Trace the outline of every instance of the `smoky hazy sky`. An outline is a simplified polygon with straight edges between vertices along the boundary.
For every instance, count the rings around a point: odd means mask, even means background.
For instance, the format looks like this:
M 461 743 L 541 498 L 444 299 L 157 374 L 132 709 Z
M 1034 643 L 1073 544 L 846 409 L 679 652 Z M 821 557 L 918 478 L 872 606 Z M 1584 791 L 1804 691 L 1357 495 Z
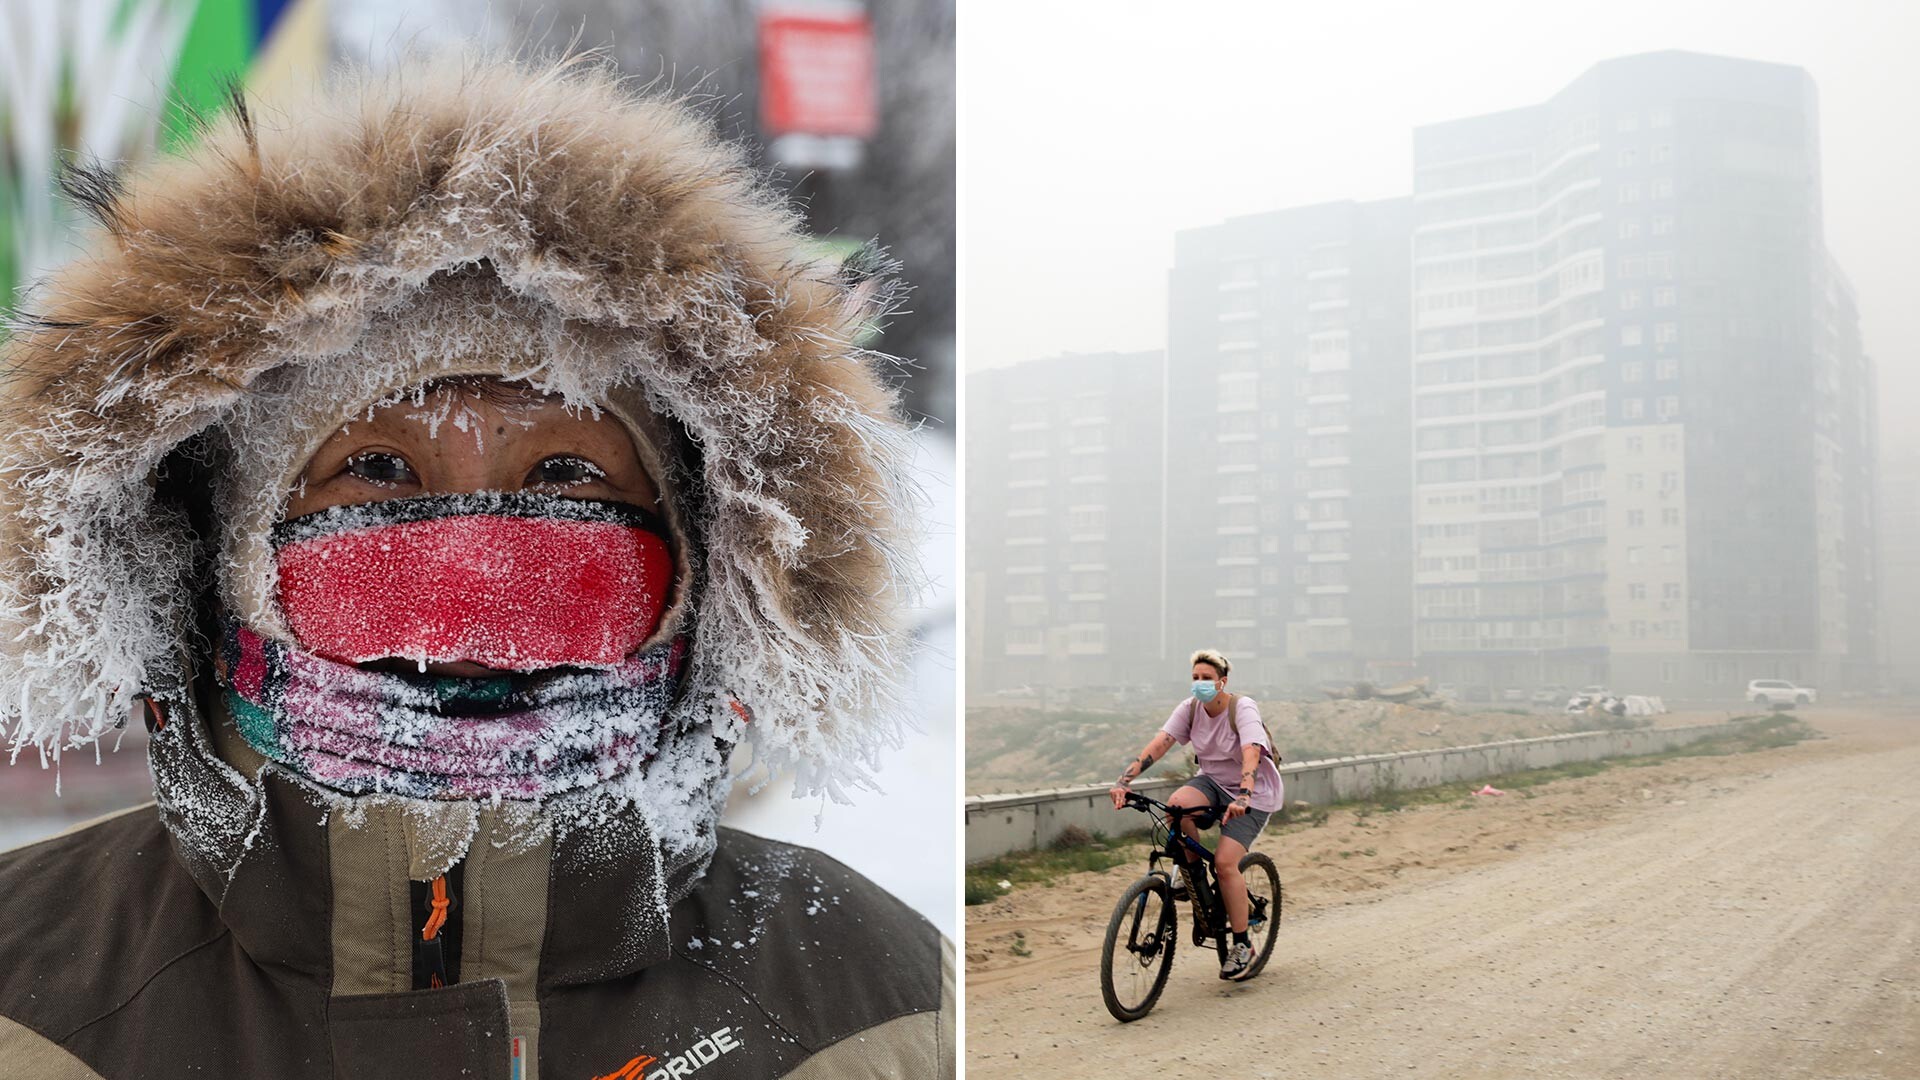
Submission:
M 965 366 L 970 371 L 1066 352 L 1163 347 L 1166 281 L 1175 230 L 1238 215 L 1346 198 L 1371 199 L 1411 194 L 1412 128 L 1422 124 L 1541 103 L 1599 60 L 1642 52 L 1679 49 L 1797 65 L 1809 71 L 1819 90 L 1827 241 L 1860 293 L 1864 336 L 1881 377 L 1883 429 L 1892 443 L 1920 424 L 1897 422 L 1890 405 L 1920 402 L 1920 375 L 1910 361 L 1920 343 L 1920 304 L 1911 296 L 1920 254 L 1920 5 L 1894 1 L 1755 4 L 1747 0 L 1570 3 L 1457 1 L 1450 3 L 1115 3 L 971 4 L 961 9 L 962 249 Z

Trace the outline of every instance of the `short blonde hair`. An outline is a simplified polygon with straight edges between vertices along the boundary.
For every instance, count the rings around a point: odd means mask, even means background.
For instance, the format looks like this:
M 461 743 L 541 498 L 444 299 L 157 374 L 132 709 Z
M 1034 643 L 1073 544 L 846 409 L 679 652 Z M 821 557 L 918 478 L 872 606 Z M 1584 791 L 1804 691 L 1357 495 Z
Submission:
M 1206 663 L 1214 667 L 1222 679 L 1230 674 L 1230 665 L 1222 653 L 1215 649 L 1203 648 L 1195 651 L 1190 658 L 1190 665 L 1201 663 Z

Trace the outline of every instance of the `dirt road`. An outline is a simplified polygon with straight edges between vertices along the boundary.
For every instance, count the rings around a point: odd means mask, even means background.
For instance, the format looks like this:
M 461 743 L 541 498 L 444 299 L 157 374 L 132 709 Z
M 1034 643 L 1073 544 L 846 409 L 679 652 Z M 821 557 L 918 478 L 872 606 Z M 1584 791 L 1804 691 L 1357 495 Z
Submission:
M 1619 770 L 1514 794 L 1363 817 L 1339 813 L 1325 826 L 1262 839 L 1286 880 L 1288 906 L 1273 964 L 1249 985 L 1219 983 L 1210 953 L 1183 947 L 1156 1012 L 1136 1024 L 1116 1024 L 1100 1004 L 1095 962 L 1107 914 L 1135 866 L 1026 890 L 968 912 L 967 1058 L 974 1075 L 1086 1077 L 1203 1075 L 1194 1065 L 1246 1077 L 1920 1077 L 1920 708 L 1832 708 L 1806 714 L 1830 738 L 1769 751 Z

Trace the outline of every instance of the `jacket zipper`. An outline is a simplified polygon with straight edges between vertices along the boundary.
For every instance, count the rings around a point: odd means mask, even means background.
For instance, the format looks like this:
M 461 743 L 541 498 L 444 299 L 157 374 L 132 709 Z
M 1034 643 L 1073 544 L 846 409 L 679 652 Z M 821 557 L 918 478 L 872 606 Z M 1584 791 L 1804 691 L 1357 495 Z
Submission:
M 442 934 L 448 920 L 453 900 L 446 876 L 442 874 L 433 880 L 430 887 L 431 893 L 427 917 L 414 944 L 415 956 L 415 989 L 439 989 L 449 984 L 445 939 Z

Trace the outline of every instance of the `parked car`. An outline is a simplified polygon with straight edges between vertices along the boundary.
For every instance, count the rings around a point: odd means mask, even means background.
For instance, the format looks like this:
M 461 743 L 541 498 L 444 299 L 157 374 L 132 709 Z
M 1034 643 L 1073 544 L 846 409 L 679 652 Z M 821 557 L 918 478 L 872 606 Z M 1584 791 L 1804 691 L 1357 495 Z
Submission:
M 1516 703 L 1525 703 L 1528 698 L 1528 694 L 1523 688 L 1511 687 L 1501 690 L 1501 701 Z
M 1459 696 L 1462 701 L 1484 703 L 1493 701 L 1491 689 L 1484 685 L 1472 685 L 1464 688 Z
M 1535 705 L 1553 705 L 1563 700 L 1565 693 L 1564 689 L 1553 687 L 1544 687 L 1534 691 L 1530 697 L 1530 702 Z
M 1747 689 L 1747 700 L 1752 703 L 1788 707 L 1810 705 L 1817 701 L 1817 691 L 1812 688 L 1798 686 L 1788 680 L 1772 679 L 1757 679 L 1750 682 Z
M 1457 684 L 1449 682 L 1444 682 L 1439 684 L 1435 691 L 1436 696 L 1449 699 L 1457 697 L 1459 692 L 1460 688 Z

